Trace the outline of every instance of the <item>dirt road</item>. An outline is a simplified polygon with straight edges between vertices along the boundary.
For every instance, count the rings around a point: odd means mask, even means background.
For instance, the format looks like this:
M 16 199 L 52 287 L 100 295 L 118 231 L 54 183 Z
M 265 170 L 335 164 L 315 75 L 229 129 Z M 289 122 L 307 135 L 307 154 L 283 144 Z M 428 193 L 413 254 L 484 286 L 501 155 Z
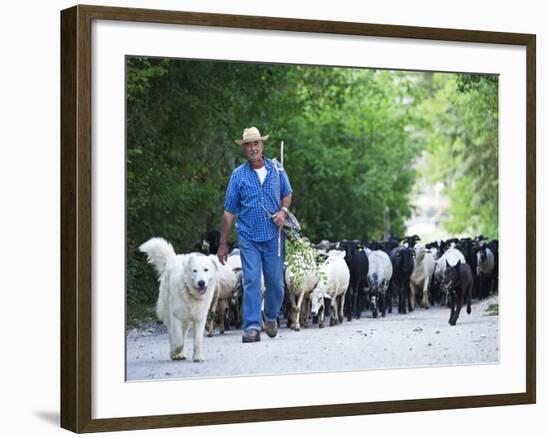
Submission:
M 246 345 L 241 342 L 242 330 L 232 330 L 212 338 L 204 337 L 204 348 L 205 362 L 197 363 L 190 361 L 170 361 L 168 351 L 168 338 L 163 325 L 154 325 L 144 330 L 133 329 L 127 333 L 127 380 L 138 380 L 267 374 L 382 368 L 417 367 L 437 365 L 494 363 L 499 361 L 498 316 L 491 316 L 487 311 L 488 305 L 498 303 L 498 297 L 492 297 L 481 302 L 474 301 L 470 316 L 463 307 L 457 326 L 452 327 L 448 325 L 449 309 L 438 306 L 426 310 L 418 308 L 408 315 L 389 314 L 384 318 L 372 319 L 369 313 L 360 320 L 345 321 L 342 325 L 320 329 L 315 325 L 297 332 L 283 327 L 275 338 L 269 338 L 263 332 L 261 342 Z M 192 343 L 188 341 L 187 348 L 192 348 Z

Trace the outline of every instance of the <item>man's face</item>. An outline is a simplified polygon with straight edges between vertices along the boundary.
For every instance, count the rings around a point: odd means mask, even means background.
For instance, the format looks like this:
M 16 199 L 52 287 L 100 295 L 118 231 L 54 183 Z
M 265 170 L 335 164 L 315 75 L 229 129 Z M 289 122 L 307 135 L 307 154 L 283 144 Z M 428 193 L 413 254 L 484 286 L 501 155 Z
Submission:
M 256 141 L 244 144 L 243 145 L 243 149 L 249 161 L 252 162 L 258 161 L 262 159 L 264 147 L 263 141 Z

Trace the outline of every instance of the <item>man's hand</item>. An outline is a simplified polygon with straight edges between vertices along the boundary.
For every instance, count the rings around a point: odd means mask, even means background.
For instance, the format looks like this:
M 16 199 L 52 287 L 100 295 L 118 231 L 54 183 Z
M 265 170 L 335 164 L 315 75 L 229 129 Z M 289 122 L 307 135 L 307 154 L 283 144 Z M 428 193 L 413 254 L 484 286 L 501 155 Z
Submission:
M 280 228 L 282 227 L 286 219 L 287 215 L 286 211 L 282 209 L 280 211 L 276 213 L 273 217 L 273 219 L 276 225 Z
M 224 265 L 227 260 L 228 256 L 228 247 L 227 243 L 220 243 L 220 245 L 217 254 L 219 260 L 222 265 Z
M 227 238 L 228 234 L 233 222 L 235 215 L 225 210 L 224 211 L 222 221 L 220 237 L 220 245 L 217 254 L 219 260 L 224 266 L 228 256 L 228 251 Z

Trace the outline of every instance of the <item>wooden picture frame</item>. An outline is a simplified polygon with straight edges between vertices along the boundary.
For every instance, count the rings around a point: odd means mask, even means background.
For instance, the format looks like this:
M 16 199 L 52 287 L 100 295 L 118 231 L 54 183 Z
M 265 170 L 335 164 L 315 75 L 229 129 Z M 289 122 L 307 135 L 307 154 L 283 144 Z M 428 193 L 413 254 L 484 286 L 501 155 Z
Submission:
M 536 35 L 526 34 L 310 20 L 282 18 L 87 6 L 80 5 L 61 11 L 61 426 L 75 432 L 91 432 L 265 421 L 448 409 L 536 403 L 536 397 L 536 168 L 535 143 L 536 126 L 535 75 Z M 526 392 L 517 393 L 325 405 L 168 415 L 92 419 L 92 183 L 92 96 L 91 83 L 92 61 L 92 20 L 107 20 L 299 32 L 494 44 L 522 46 L 526 48 L 526 163 L 526 311 Z

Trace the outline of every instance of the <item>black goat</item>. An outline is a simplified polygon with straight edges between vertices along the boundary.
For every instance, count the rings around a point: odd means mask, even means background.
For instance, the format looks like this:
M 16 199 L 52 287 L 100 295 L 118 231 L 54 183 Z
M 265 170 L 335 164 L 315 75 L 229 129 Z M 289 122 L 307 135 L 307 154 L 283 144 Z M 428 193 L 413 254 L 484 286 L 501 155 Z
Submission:
M 360 318 L 363 307 L 364 290 L 366 289 L 368 272 L 369 267 L 367 254 L 363 251 L 359 251 L 357 245 L 354 241 L 346 240 L 339 243 L 339 249 L 346 251 L 345 260 L 350 272 L 350 282 L 345 297 L 345 311 L 348 321 L 351 321 L 353 317 Z
M 466 263 L 458 263 L 454 266 L 451 266 L 447 261 L 442 284 L 442 290 L 447 294 L 450 301 L 450 309 L 451 307 L 449 323 L 451 326 L 455 326 L 459 316 L 460 312 L 465 300 L 467 304 L 467 313 L 471 314 L 471 302 L 473 282 L 472 272 L 470 266 Z
M 390 288 L 398 294 L 398 311 L 403 314 L 407 313 L 405 301 L 407 299 L 409 312 L 413 310 L 411 305 L 409 289 L 410 277 L 414 269 L 414 251 L 412 248 L 402 247 L 398 247 L 391 250 L 390 257 L 392 264 L 393 272 L 390 284 Z M 392 301 L 390 296 L 389 303 L 389 313 L 392 313 Z

